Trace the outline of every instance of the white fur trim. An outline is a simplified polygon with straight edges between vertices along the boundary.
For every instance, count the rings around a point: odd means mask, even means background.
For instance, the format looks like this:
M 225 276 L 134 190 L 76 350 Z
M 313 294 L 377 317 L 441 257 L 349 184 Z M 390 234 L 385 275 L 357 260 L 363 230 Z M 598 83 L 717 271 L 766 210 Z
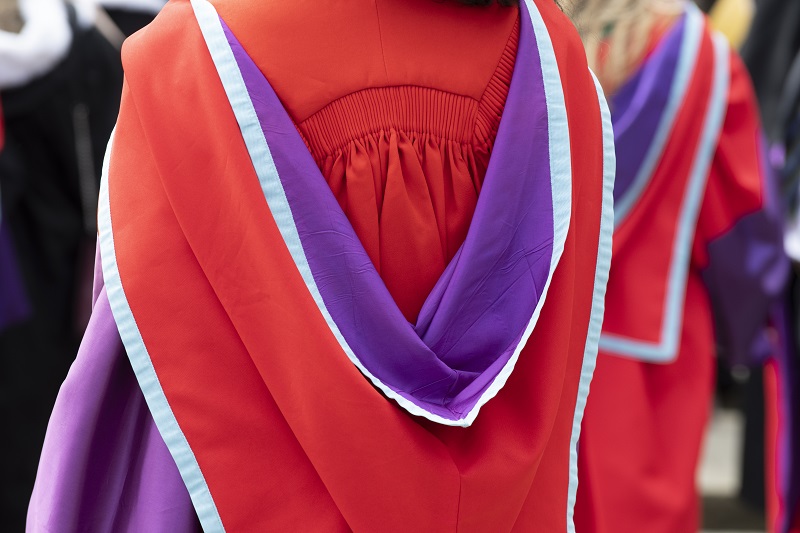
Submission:
M 98 0 L 67 0 L 75 7 L 78 23 L 81 27 L 86 28 L 93 26 L 95 24 L 97 13 L 99 6 Z
M 65 6 L 62 0 L 20 0 L 19 6 L 24 25 L 20 33 L 0 32 L 0 90 L 22 86 L 53 68 L 68 52 L 72 39 L 72 33 L 70 29 Z

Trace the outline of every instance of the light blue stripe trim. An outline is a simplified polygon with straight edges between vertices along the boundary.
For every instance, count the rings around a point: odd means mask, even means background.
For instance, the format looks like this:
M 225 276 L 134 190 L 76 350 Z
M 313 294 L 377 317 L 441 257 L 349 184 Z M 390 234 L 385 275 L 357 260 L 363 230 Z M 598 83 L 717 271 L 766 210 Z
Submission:
M 642 164 L 626 194 L 615 203 L 615 226 L 620 226 L 628 216 L 632 208 L 636 205 L 649 184 L 666 147 L 676 119 L 690 83 L 698 57 L 704 29 L 704 17 L 696 5 L 689 3 L 686 9 L 686 25 L 675 75 L 666 106 L 652 142 Z
M 578 445 L 583 417 L 597 358 L 605 307 L 605 299 L 612 254 L 612 245 L 614 226 L 614 199 L 613 194 L 616 170 L 616 159 L 613 130 L 610 111 L 601 86 L 594 73 L 592 73 L 599 100 L 603 129 L 603 194 L 600 230 L 590 322 L 586 341 L 570 442 L 570 457 L 567 520 L 567 533 L 575 533 L 574 510 L 579 480 L 578 473 Z
M 350 347 L 327 309 L 310 269 L 280 178 L 241 73 L 226 37 L 216 10 L 207 0 L 190 0 L 203 35 L 240 128 L 269 208 L 290 253 L 309 291 L 332 333 L 349 359 L 376 387 L 410 413 L 444 425 L 467 427 L 474 421 L 481 407 L 501 389 L 510 375 L 521 351 L 534 328 L 545 300 L 553 274 L 563 252 L 571 213 L 572 180 L 568 125 L 561 81 L 551 40 L 538 10 L 527 0 L 541 59 L 549 121 L 550 145 L 551 185 L 553 193 L 554 243 L 549 276 L 532 317 L 511 358 L 471 410 L 460 420 L 447 419 L 426 410 L 396 393 L 366 369 Z
M 677 357 L 682 327 L 684 305 L 692 244 L 708 176 L 726 113 L 730 78 L 730 48 L 725 38 L 718 34 L 712 36 L 715 60 L 713 84 L 703 131 L 692 168 L 677 234 L 673 246 L 673 257 L 668 284 L 665 313 L 660 342 L 655 344 L 615 335 L 603 334 L 600 341 L 602 351 L 646 361 L 661 363 L 671 362 Z
M 124 291 L 117 264 L 110 206 L 108 178 L 114 133 L 112 133 L 105 156 L 99 197 L 98 218 L 102 270 L 110 306 L 121 338 L 140 386 L 159 432 L 173 457 L 188 491 L 203 529 L 207 533 L 221 533 L 225 531 L 214 501 L 193 452 L 180 428 L 164 393 Z

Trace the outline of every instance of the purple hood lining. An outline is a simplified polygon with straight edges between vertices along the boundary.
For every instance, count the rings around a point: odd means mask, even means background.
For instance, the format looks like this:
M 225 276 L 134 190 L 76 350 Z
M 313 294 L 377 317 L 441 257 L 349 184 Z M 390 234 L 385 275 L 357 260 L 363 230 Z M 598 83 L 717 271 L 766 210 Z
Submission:
M 272 87 L 226 25 L 221 22 L 268 145 L 309 266 L 329 314 L 360 363 L 380 381 L 405 399 L 433 414 L 452 420 L 461 419 L 473 408 L 517 350 L 550 278 L 554 244 L 553 197 L 550 168 L 549 125 L 542 70 L 532 26 L 522 23 L 519 50 L 508 98 L 478 204 L 466 239 L 424 303 L 416 326 L 409 323 L 398 309 Z

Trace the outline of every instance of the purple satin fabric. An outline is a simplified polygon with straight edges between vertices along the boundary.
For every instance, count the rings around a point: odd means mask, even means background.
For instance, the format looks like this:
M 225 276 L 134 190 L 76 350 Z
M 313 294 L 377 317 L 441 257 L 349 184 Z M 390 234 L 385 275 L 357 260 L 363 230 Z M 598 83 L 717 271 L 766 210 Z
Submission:
M 709 292 L 714 312 L 716 338 L 722 354 L 730 363 L 750 365 L 761 364 L 775 352 L 774 342 L 769 340 L 766 329 L 768 315 L 773 307 L 781 298 L 785 291 L 790 265 L 783 248 L 783 217 L 780 202 L 777 196 L 776 181 L 766 162 L 766 144 L 761 142 L 761 171 L 764 194 L 764 204 L 761 209 L 738 220 L 732 228 L 708 245 L 708 265 L 702 273 L 704 283 Z
M 686 24 L 686 14 L 673 26 L 639 69 L 618 91 L 612 98 L 610 103 L 617 155 L 617 166 L 614 190 L 614 198 L 616 202 L 627 193 L 644 161 L 649 148 L 652 143 L 668 102 L 676 71 Z
M 154 423 L 122 345 L 104 288 L 98 262 L 96 268 L 96 300 L 91 319 L 77 357 L 61 389 L 49 424 L 35 485 L 28 512 L 27 531 L 36 533 L 44 531 L 193 533 L 201 531 L 190 498 L 174 462 Z
M 703 272 L 703 279 L 711 297 L 715 318 L 715 332 L 721 355 L 732 364 L 761 364 L 774 354 L 774 344 L 769 340 L 765 327 L 769 309 L 784 291 L 788 268 L 781 246 L 780 221 L 767 211 L 759 211 L 743 218 L 727 233 L 708 245 L 709 265 Z
M 31 312 L 20 271 L 16 262 L 12 240 L 8 225 L 0 221 L 0 332 L 7 327 L 23 320 L 29 316 Z
M 493 153 L 466 240 L 423 305 L 417 324 L 412 326 L 401 314 L 271 86 L 224 23 L 223 27 L 246 84 L 283 185 L 309 266 L 329 313 L 360 362 L 382 382 L 423 409 L 450 419 L 459 419 L 470 410 L 512 356 L 542 294 L 549 275 L 554 241 L 548 127 L 543 75 L 531 25 L 522 23 L 517 61 Z M 523 21 L 529 17 L 521 3 Z

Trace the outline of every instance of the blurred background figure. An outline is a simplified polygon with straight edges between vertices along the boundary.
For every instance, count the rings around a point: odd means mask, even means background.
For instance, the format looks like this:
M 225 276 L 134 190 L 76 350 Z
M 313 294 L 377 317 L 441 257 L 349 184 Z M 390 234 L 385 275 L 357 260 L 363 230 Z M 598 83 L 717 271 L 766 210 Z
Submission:
M 71 3 L 60 0 L 0 0 L 0 85 L 5 141 L 0 154 L 0 190 L 2 194 L 2 224 L 0 236 L 0 281 L 2 305 L 16 302 L 14 319 L 0 326 L 0 416 L 9 430 L 4 433 L 0 463 L 0 513 L 3 531 L 21 531 L 49 414 L 57 392 L 76 353 L 89 310 L 91 270 L 95 244 L 98 185 L 105 147 L 117 115 L 122 79 L 119 51 L 95 29 L 96 7 L 90 2 Z M 13 291 L 15 297 L 7 300 L 7 290 Z
M 795 265 L 785 313 L 790 333 L 786 337 L 784 357 L 776 360 L 765 370 L 764 393 L 767 414 L 765 428 L 768 436 L 766 453 L 768 474 L 767 503 L 771 531 L 800 533 L 800 360 L 797 334 L 800 324 L 800 281 L 797 276 L 800 259 L 800 134 L 800 2 L 793 0 L 759 0 L 752 30 L 742 49 L 742 55 L 753 77 L 771 147 L 770 162 L 781 178 L 781 196 L 786 216 L 786 250 Z M 756 434 L 759 428 L 752 432 L 748 427 L 748 436 Z
M 600 354 L 583 425 L 579 455 L 580 480 L 576 510 L 577 533 L 678 533 L 698 531 L 700 518 L 696 479 L 700 452 L 712 404 L 717 351 L 731 363 L 761 363 L 775 352 L 768 330 L 769 310 L 782 293 L 788 266 L 783 253 L 780 208 L 767 170 L 756 101 L 746 70 L 725 39 L 713 33 L 701 12 L 692 4 L 675 0 L 576 0 L 573 15 L 584 36 L 587 53 L 610 100 L 617 152 L 617 177 L 615 187 L 615 241 Z
M 766 133 L 772 142 L 781 142 L 785 135 L 788 109 L 783 110 L 784 117 L 780 117 L 778 108 L 790 70 L 800 50 L 800 3 L 793 0 L 759 0 L 751 31 L 742 48 L 742 57 L 750 71 L 761 108 Z M 781 162 L 777 161 L 779 167 Z
M 27 317 L 31 311 L 25 292 L 13 248 L 10 231 L 7 224 L 3 223 L 2 203 L 0 201 L 0 295 L 0 332 L 9 326 Z M 0 108 L 0 152 L 5 142 L 5 135 L 2 117 L 2 108 Z M 16 22 L 16 18 L 7 20 L 6 24 L 10 26 Z M 0 13 L 0 20 L 4 20 L 4 14 Z M 0 200 L 2 197 L 0 189 Z

